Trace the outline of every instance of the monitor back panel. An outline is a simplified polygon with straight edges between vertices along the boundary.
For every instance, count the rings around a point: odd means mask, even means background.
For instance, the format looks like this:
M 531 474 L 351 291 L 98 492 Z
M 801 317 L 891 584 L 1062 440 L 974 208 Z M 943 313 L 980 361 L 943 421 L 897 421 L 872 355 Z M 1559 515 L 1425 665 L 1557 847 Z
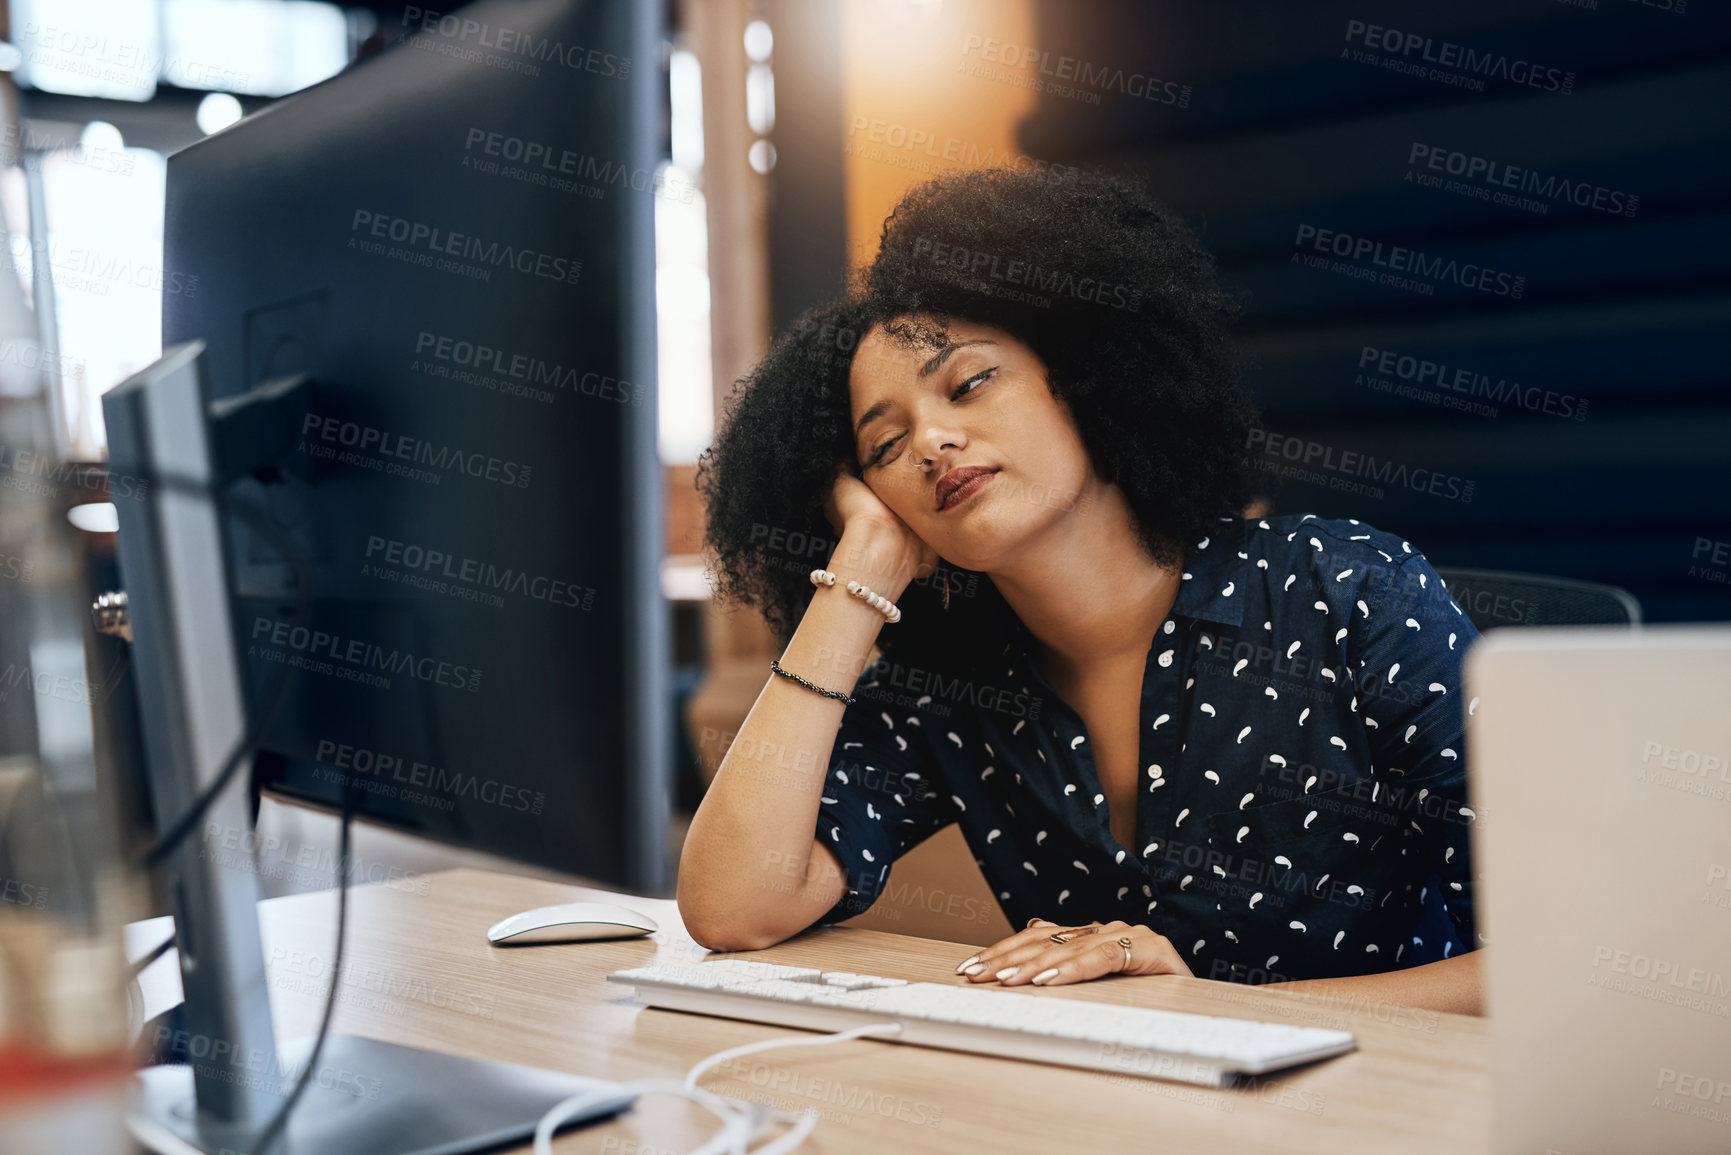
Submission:
M 649 821 L 638 785 L 668 768 L 627 742 L 638 710 L 625 669 L 655 645 L 635 632 L 637 602 L 659 591 L 634 565 L 650 527 L 632 515 L 660 467 L 640 450 L 640 426 L 655 419 L 654 383 L 632 369 L 631 336 L 647 319 L 628 308 L 631 271 L 653 261 L 627 243 L 635 216 L 652 211 L 651 173 L 634 162 L 632 70 L 658 64 L 630 58 L 629 5 L 558 0 L 488 0 L 334 77 L 174 155 L 168 163 L 166 253 L 197 285 L 165 299 L 165 340 L 205 340 L 215 397 L 226 398 L 278 377 L 306 372 L 313 383 L 285 484 L 238 483 L 234 498 L 262 510 L 301 548 L 314 604 L 304 620 L 280 549 L 236 524 L 236 624 L 254 698 L 286 666 L 290 679 L 264 736 L 260 784 L 283 795 L 335 807 L 347 791 L 361 816 L 426 836 L 616 885 L 656 886 L 632 865 Z M 513 52 L 476 50 L 477 28 L 492 43 L 508 28 Z

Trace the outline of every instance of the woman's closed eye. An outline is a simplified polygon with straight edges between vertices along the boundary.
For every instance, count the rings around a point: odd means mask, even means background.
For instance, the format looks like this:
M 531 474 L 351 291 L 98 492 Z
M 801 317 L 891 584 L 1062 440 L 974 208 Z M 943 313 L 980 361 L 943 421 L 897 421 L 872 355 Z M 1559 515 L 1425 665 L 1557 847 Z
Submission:
M 969 387 L 983 382 L 998 370 L 999 366 L 993 366 L 964 380 L 951 395 L 951 401 L 959 401 L 962 397 L 976 391 Z M 884 453 L 902 439 L 902 435 L 898 435 L 880 444 L 869 457 L 866 463 L 867 468 L 880 464 Z

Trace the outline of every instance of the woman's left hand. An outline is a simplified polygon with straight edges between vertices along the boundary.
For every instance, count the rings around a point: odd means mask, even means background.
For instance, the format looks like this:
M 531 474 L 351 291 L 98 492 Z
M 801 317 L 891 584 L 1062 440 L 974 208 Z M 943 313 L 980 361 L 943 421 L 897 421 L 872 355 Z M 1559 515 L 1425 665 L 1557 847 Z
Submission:
M 1119 921 L 1068 927 L 1036 917 L 1027 929 L 988 947 L 956 967 L 973 983 L 996 982 L 1009 986 L 1031 983 L 1046 986 L 1080 982 L 1115 974 L 1144 975 L 1167 974 L 1194 976 L 1168 939 L 1144 925 L 1132 925 Z M 1125 968 L 1125 949 L 1119 938 L 1130 939 L 1130 965 Z M 1054 934 L 1065 941 L 1053 941 Z

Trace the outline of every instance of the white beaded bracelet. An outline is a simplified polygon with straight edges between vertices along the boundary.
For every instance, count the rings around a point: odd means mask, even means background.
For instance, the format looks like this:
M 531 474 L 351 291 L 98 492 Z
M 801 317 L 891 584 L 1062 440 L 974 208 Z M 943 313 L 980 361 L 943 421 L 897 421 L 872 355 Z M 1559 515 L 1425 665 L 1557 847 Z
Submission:
M 887 622 L 893 624 L 901 619 L 901 611 L 895 604 L 856 581 L 851 579 L 846 583 L 846 588 L 849 593 L 877 609 L 884 614 Z M 832 572 L 821 568 L 811 571 L 810 579 L 815 586 L 834 586 L 838 577 Z

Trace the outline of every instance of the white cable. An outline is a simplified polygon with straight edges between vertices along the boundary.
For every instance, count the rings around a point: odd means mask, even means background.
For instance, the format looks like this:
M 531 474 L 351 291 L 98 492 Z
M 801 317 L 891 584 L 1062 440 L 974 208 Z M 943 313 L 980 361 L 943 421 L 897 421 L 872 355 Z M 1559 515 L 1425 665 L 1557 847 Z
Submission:
M 603 1086 L 566 1098 L 547 1111 L 537 1125 L 533 1142 L 535 1155 L 552 1155 L 551 1138 L 558 1127 L 583 1109 L 624 1089 L 641 1093 L 667 1093 L 690 1099 L 717 1115 L 724 1122 L 720 1132 L 690 1155 L 782 1155 L 798 1147 L 815 1127 L 819 1115 L 815 1108 L 796 1113 L 766 1107 L 759 1103 L 718 1095 L 697 1086 L 697 1079 L 711 1067 L 735 1057 L 781 1047 L 823 1045 L 855 1039 L 871 1033 L 901 1032 L 901 1024 L 891 1021 L 820 1036 L 789 1036 L 723 1050 L 700 1061 L 688 1072 L 683 1082 L 662 1078 L 649 1078 Z M 749 1147 L 772 1121 L 792 1123 L 790 1131 L 753 1152 Z
M 708 1069 L 730 1059 L 766 1050 L 788 1047 L 824 1045 L 853 1039 L 869 1034 L 887 1031 L 901 1033 L 900 1022 L 886 1022 L 823 1035 L 786 1036 L 728 1049 L 705 1058 L 691 1068 L 686 1077 L 686 1086 L 695 1088 L 697 1079 Z
M 796 1046 L 816 1046 L 851 1040 L 868 1034 L 887 1032 L 900 1033 L 902 1024 L 890 1021 L 824 1035 L 785 1036 L 728 1049 L 701 1060 L 688 1073 L 684 1084 L 687 1089 L 697 1090 L 696 1081 L 707 1070 L 732 1058 L 767 1050 Z M 798 1146 L 814 1127 L 818 1116 L 816 1110 L 807 1110 L 796 1115 L 776 1109 L 769 1113 L 771 1118 L 782 1121 L 800 1121 L 794 1131 L 749 1155 L 779 1155 Z M 724 1145 L 725 1131 L 689 1155 L 720 1155 L 724 1150 L 730 1155 L 748 1155 L 745 1148 L 731 1148 Z M 747 1143 L 756 1139 L 766 1118 L 758 1123 L 747 1137 Z
M 677 1080 L 649 1078 L 618 1084 L 611 1084 L 567 1098 L 548 1111 L 538 1123 L 534 1139 L 535 1155 L 551 1155 L 551 1136 L 558 1126 L 585 1108 L 622 1090 L 646 1093 L 662 1092 L 691 1099 L 723 1119 L 723 1133 L 735 1142 L 735 1150 L 744 1151 L 744 1143 L 738 1140 L 749 1138 L 741 1135 L 748 1125 L 748 1119 L 740 1115 L 734 1102 L 700 1089 L 693 1093 Z

